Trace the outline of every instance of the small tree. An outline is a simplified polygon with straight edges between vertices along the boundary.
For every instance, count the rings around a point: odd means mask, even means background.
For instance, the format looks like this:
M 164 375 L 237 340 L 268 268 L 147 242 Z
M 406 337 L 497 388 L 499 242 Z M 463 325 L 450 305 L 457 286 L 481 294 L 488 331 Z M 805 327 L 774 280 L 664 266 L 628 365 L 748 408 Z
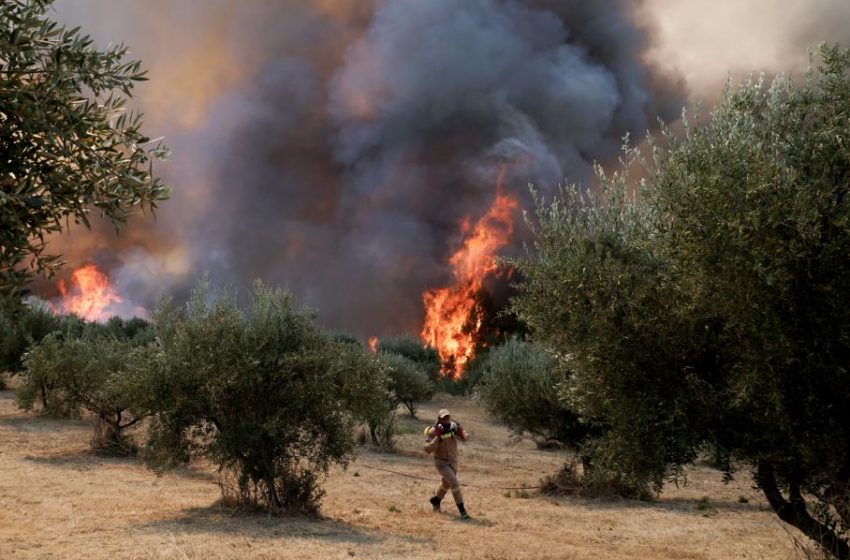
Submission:
M 149 464 L 159 471 L 199 455 L 207 457 L 226 475 L 233 475 L 235 497 L 240 504 L 259 506 L 271 512 L 298 511 L 315 512 L 322 494 L 320 479 L 334 463 L 346 465 L 353 453 L 353 415 L 343 403 L 361 402 L 363 384 L 354 390 L 348 383 L 343 391 L 339 382 L 347 363 L 341 356 L 339 344 L 313 324 L 313 314 L 298 307 L 289 293 L 256 284 L 249 307 L 242 312 L 230 297 L 212 298 L 203 282 L 194 292 L 185 310 L 177 310 L 165 301 L 155 316 L 158 344 L 148 372 L 147 393 L 151 407 L 157 413 L 150 428 L 146 454 Z M 348 368 L 360 382 L 365 378 L 354 368 Z M 225 487 L 225 497 L 232 497 Z
M 66 372 L 75 372 L 84 369 L 86 356 L 79 353 L 72 353 L 63 348 L 63 339 L 55 334 L 51 334 L 44 339 L 29 352 L 25 360 L 24 381 L 17 393 L 17 402 L 19 407 L 25 410 L 33 410 L 37 402 L 41 405 L 41 413 L 52 416 L 72 417 L 80 414 L 80 403 L 65 392 L 66 387 L 62 387 L 62 379 Z
M 441 369 L 442 365 L 437 350 L 424 344 L 419 340 L 409 335 L 401 335 L 380 340 L 377 347 L 378 353 L 390 353 L 402 356 L 416 363 L 428 377 L 432 383 L 436 383 L 440 378 Z
M 352 341 L 341 339 L 337 335 L 334 339 L 338 342 L 337 359 L 334 368 L 336 372 L 336 384 L 341 393 L 342 404 L 352 415 L 356 422 L 365 423 L 369 431 L 372 444 L 385 450 L 392 451 L 395 447 L 395 413 L 398 403 L 390 387 L 389 370 L 385 363 L 374 354 L 366 351 L 356 339 Z
M 12 307 L 0 305 L 0 372 L 19 373 L 23 368 L 23 357 L 32 345 L 38 343 L 49 334 L 60 329 L 61 321 L 43 303 L 31 301 L 20 307 Z
M 136 447 L 126 438 L 126 431 L 148 415 L 138 404 L 137 393 L 139 365 L 145 357 L 140 350 L 127 342 L 108 337 L 62 338 L 53 333 L 32 348 L 25 359 L 25 382 L 18 394 L 19 406 L 30 411 L 40 395 L 47 404 L 46 412 L 65 415 L 78 415 L 83 409 L 97 416 L 92 445 L 94 449 L 120 455 L 134 453 Z M 49 398 L 43 394 L 45 386 L 50 387 Z
M 387 370 L 389 388 L 393 410 L 400 404 L 404 405 L 412 418 L 416 418 L 416 403 L 432 399 L 434 392 L 434 386 L 426 374 L 417 363 L 401 355 L 382 351 L 379 355 L 381 361 Z
M 561 398 L 560 390 L 568 375 L 553 356 L 540 347 L 531 343 L 512 339 L 490 351 L 488 359 L 483 367 L 482 377 L 477 389 L 477 394 L 490 414 L 501 421 L 518 435 L 531 435 L 540 449 L 553 442 L 576 448 L 587 434 L 587 428 L 579 422 L 578 415 L 571 410 Z
M 17 305 L 21 291 L 34 273 L 48 272 L 60 265 L 55 256 L 45 255 L 46 236 L 62 231 L 67 220 L 89 226 L 89 214 L 95 209 L 116 225 L 124 222 L 135 207 L 153 207 L 167 196 L 167 190 L 152 175 L 151 159 L 165 157 L 164 148 L 153 144 L 140 132 L 141 116 L 125 109 L 135 83 L 145 78 L 138 61 L 125 61 L 126 47 L 120 45 L 100 51 L 93 47 L 93 40 L 75 30 L 67 30 L 44 16 L 52 0 L 24 0 L 0 4 L 0 122 L 3 128 L 0 145 L 3 156 L 0 166 L 0 296 Z

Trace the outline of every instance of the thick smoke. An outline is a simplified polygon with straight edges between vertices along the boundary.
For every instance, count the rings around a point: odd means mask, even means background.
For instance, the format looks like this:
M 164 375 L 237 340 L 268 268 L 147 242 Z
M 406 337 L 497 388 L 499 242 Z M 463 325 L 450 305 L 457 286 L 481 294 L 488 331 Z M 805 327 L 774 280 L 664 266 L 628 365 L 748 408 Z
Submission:
M 422 316 L 421 292 L 448 281 L 447 257 L 457 244 L 460 220 L 483 215 L 495 196 L 496 176 L 505 165 L 509 171 L 505 187 L 524 200 L 529 180 L 545 191 L 564 181 L 590 181 L 592 161 L 614 157 L 624 133 L 643 134 L 658 114 L 670 120 L 684 105 L 683 87 L 646 62 L 651 38 L 636 12 L 641 2 L 530 0 L 393 0 L 351 3 L 299 0 L 285 2 L 237 1 L 126 3 L 69 0 L 58 4 L 62 17 L 88 28 L 102 26 L 101 40 L 127 40 L 151 69 L 151 82 L 139 91 L 150 130 L 166 136 L 175 156 L 161 173 L 174 188 L 174 198 L 164 205 L 156 221 L 138 220 L 121 239 L 95 231 L 96 242 L 86 249 L 78 230 L 58 242 L 75 260 L 105 258 L 123 290 L 147 306 L 159 291 L 185 289 L 197 274 L 207 270 L 216 281 L 245 287 L 255 278 L 289 286 L 302 300 L 318 309 L 323 323 L 361 336 L 418 330 Z M 116 20 L 132 17 L 132 28 Z M 97 5 L 101 21 L 90 20 Z

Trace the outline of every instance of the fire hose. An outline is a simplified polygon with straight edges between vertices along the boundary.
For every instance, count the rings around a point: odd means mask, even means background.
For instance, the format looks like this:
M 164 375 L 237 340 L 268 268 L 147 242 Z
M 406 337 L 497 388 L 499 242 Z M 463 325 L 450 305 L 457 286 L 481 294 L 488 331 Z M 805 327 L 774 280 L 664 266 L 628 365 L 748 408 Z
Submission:
M 433 477 L 425 477 L 375 466 L 358 463 L 358 465 L 364 468 L 391 473 L 397 475 L 419 480 L 429 481 L 433 481 Z M 461 483 L 461 486 L 483 489 L 508 490 L 528 490 L 539 489 L 541 485 L 533 486 L 518 486 L 514 487 L 498 486 L 487 486 L 465 483 Z

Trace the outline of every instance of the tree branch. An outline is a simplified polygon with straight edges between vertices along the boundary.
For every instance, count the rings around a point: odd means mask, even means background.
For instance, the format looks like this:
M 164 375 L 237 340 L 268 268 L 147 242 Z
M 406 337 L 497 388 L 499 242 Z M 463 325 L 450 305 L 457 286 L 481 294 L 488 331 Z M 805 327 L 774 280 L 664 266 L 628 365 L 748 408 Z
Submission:
M 815 519 L 808 512 L 799 484 L 793 483 L 789 485 L 789 500 L 784 497 L 778 485 L 774 468 L 770 463 L 760 462 L 757 467 L 756 480 L 758 485 L 762 490 L 769 503 L 780 519 L 795 527 L 839 560 L 850 560 L 850 544 L 845 540 L 839 537 L 831 528 Z

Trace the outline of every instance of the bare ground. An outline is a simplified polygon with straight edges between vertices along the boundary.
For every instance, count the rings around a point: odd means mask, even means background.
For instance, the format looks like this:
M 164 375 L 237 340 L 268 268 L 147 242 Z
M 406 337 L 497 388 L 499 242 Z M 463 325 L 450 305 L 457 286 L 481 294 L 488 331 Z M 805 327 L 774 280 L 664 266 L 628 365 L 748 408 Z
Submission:
M 561 452 L 537 451 L 530 442 L 513 442 L 507 430 L 492 422 L 473 400 L 442 395 L 421 407 L 420 418 L 431 418 L 439 408 L 448 407 L 473 436 L 461 453 L 461 481 L 476 486 L 465 488 L 466 502 L 474 520 L 459 522 L 449 496 L 441 513 L 433 513 L 427 501 L 438 481 L 429 460 L 420 452 L 423 421 L 404 420 L 398 455 L 364 451 L 347 470 L 335 469 L 327 481 L 321 519 L 230 516 L 215 505 L 220 494 L 213 471 L 202 466 L 158 478 L 133 459 L 98 458 L 87 450 L 92 427 L 89 421 L 52 420 L 17 411 L 11 391 L 0 392 L 0 559 L 295 559 L 390 558 L 511 560 L 516 559 L 789 559 L 797 557 L 791 533 L 779 522 L 745 476 L 729 485 L 722 484 L 719 473 L 703 465 L 690 470 L 688 486 L 667 488 L 655 503 L 549 497 L 497 488 L 538 484 L 540 477 L 555 472 L 567 456 Z M 420 480 L 376 469 L 387 469 L 428 479 Z M 708 506 L 699 502 L 707 496 Z

